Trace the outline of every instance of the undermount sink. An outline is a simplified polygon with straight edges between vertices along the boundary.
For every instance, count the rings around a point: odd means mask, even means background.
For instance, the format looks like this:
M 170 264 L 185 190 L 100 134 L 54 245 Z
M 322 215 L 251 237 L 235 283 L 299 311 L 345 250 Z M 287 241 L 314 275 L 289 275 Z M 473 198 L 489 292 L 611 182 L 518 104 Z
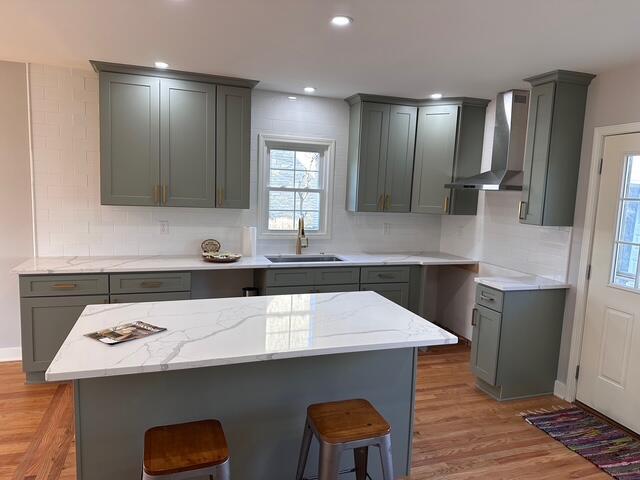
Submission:
M 344 260 L 336 256 L 332 255 L 279 255 L 277 256 L 265 256 L 269 261 L 273 263 L 297 263 L 320 262 L 339 262 Z

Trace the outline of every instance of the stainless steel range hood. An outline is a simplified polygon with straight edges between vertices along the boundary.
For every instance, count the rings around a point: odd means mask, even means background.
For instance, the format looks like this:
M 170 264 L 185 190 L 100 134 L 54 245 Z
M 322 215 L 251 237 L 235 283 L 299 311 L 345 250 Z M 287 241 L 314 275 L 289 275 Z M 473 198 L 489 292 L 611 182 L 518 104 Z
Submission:
M 444 187 L 458 189 L 491 190 L 522 190 L 523 176 L 523 167 L 529 97 L 529 90 L 510 90 L 497 95 L 496 102 L 496 114 L 491 166 L 490 170 L 473 176 L 459 179 L 450 184 L 446 184 Z

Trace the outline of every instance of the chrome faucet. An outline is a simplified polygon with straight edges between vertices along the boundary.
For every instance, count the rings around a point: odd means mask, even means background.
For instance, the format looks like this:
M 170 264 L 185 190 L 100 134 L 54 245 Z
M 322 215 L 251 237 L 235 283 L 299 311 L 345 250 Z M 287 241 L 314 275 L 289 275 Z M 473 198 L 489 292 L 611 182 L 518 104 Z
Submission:
M 308 238 L 305 236 L 304 225 L 304 220 L 301 216 L 298 221 L 298 230 L 296 240 L 296 255 L 300 255 L 302 252 L 302 248 L 307 248 L 309 244 Z

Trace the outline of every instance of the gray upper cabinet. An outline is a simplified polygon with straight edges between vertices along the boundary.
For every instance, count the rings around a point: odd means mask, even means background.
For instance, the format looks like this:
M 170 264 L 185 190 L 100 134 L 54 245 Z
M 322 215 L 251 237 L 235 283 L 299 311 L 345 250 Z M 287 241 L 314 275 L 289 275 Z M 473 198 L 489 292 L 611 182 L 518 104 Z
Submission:
M 487 100 L 463 98 L 442 100 L 436 105 L 426 105 L 419 108 L 414 172 L 412 206 L 411 211 L 417 213 L 463 215 L 476 215 L 478 192 L 469 190 L 454 190 L 445 188 L 444 184 L 479 173 L 481 168 L 482 151 Z
M 225 86 L 219 86 L 217 96 L 217 132 L 216 189 L 217 195 L 216 206 L 220 208 L 227 208 L 248 209 L 250 205 L 250 131 L 251 109 L 251 89 Z
M 532 86 L 529 109 L 527 138 L 525 150 L 523 190 L 519 213 L 521 223 L 549 226 L 569 226 L 573 223 L 586 100 L 588 86 L 594 76 L 590 74 L 558 70 L 526 79 Z
M 159 196 L 158 186 L 160 182 L 159 173 L 159 95 L 160 79 L 152 77 L 105 72 L 100 77 L 101 160 L 101 203 L 108 205 L 131 205 L 148 206 L 157 204 Z
M 250 110 L 251 90 L 257 82 L 249 80 L 91 61 L 94 68 L 100 75 L 101 163 L 101 196 L 103 204 L 184 207 L 208 207 L 249 208 L 249 188 Z
M 443 187 L 446 183 L 480 172 L 487 100 L 468 98 L 453 98 L 434 101 L 358 94 L 346 99 L 350 106 L 347 197 L 346 209 L 355 212 L 407 212 L 437 214 L 458 214 L 475 215 L 477 206 L 477 191 L 452 191 Z
M 451 105 L 420 107 L 419 112 L 413 186 L 413 192 L 412 211 L 416 213 L 443 214 L 448 212 L 450 199 L 450 190 L 443 186 L 452 181 L 456 138 L 456 132 L 458 121 L 458 106 Z
M 160 160 L 162 204 L 168 206 L 199 207 L 215 207 L 215 201 L 215 121 L 216 85 L 178 80 L 162 79 L 160 84 L 161 94 L 161 149 Z
M 409 212 L 410 206 L 417 108 L 413 106 L 396 105 L 374 102 L 364 102 L 356 98 L 351 107 L 348 176 L 347 209 L 351 211 L 366 212 Z

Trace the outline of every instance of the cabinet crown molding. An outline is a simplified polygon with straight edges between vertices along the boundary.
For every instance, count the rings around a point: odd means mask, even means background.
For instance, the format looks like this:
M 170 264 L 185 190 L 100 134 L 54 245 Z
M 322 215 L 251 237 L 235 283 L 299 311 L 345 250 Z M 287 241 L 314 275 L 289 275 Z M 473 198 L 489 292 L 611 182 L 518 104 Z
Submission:
M 581 72 L 562 70 L 555 70 L 549 72 L 525 78 L 524 81 L 529 82 L 533 87 L 544 83 L 552 82 L 550 81 L 569 83 L 588 86 L 592 80 L 597 75 Z
M 253 89 L 260 81 L 248 79 L 223 76 L 192 72 L 167 69 L 159 69 L 151 67 L 106 62 L 94 60 L 88 60 L 97 73 L 106 72 L 128 74 L 151 76 L 162 78 L 174 79 L 216 84 L 230 86 L 243 87 Z
M 429 99 L 431 98 L 420 99 L 386 96 L 362 93 L 358 93 L 344 99 L 350 106 L 360 102 L 368 102 L 389 104 L 396 105 L 414 106 L 418 107 L 422 106 L 445 105 L 458 105 L 486 107 L 491 100 L 471 97 L 447 97 L 439 99 Z

